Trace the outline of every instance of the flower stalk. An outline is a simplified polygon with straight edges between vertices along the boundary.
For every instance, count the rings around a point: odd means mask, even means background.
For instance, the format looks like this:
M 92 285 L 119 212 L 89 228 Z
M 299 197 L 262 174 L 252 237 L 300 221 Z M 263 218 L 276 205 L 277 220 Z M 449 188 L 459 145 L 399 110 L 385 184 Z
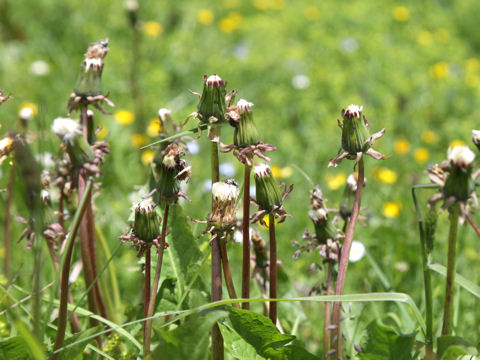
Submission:
M 270 251 L 270 271 L 269 275 L 270 281 L 269 292 L 269 296 L 272 300 L 277 298 L 277 250 L 275 228 L 275 217 L 271 212 L 269 215 L 269 229 Z M 270 302 L 269 309 L 269 317 L 276 326 L 277 320 L 277 301 L 272 301 L 274 302 Z
M 459 215 L 459 207 L 455 204 L 450 209 L 449 217 L 450 225 L 448 243 L 448 253 L 447 270 L 445 294 L 444 310 L 444 314 L 442 330 L 442 335 L 452 335 L 453 317 L 453 303 L 455 279 L 457 234 Z
M 363 158 L 360 158 L 358 165 L 358 176 L 356 193 L 352 211 L 345 236 L 344 244 L 343 245 L 340 258 L 336 286 L 335 291 L 335 295 L 342 295 L 348 264 L 349 255 L 355 229 L 360 210 L 362 196 L 364 184 L 364 163 Z M 336 327 L 332 336 L 333 345 L 338 357 L 342 358 L 343 354 L 342 349 L 342 339 L 340 325 L 341 302 L 335 302 L 333 307 L 332 324 Z
M 242 232 L 242 247 L 243 251 L 242 262 L 242 299 L 249 299 L 250 295 L 250 233 L 249 235 L 250 227 L 250 175 L 251 169 L 246 162 L 244 165 L 244 176 L 243 199 L 243 209 Z M 247 301 L 242 304 L 242 309 L 250 310 L 250 305 Z

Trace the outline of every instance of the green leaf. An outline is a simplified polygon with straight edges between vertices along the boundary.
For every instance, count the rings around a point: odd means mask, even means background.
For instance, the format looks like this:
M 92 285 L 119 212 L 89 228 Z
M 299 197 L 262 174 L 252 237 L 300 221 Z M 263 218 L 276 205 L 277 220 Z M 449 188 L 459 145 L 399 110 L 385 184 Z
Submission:
M 363 351 L 358 357 L 362 360 L 407 360 L 412 359 L 412 352 L 415 339 L 416 333 L 405 335 L 399 335 L 391 328 L 380 324 L 376 321 L 372 321 L 367 328 L 368 339 Z
M 64 345 L 66 346 L 72 344 L 76 344 L 61 352 L 60 360 L 66 360 L 75 359 L 79 355 L 80 355 L 88 344 L 88 342 L 76 342 L 79 340 L 85 339 L 89 337 L 99 331 L 103 330 L 104 326 L 96 326 L 96 327 L 88 329 L 82 332 L 76 334 L 66 339 Z
M 249 311 L 228 307 L 230 313 L 229 318 L 232 324 L 232 327 L 237 333 L 241 337 L 256 350 L 257 354 L 265 358 L 275 360 L 315 360 L 319 358 L 307 352 L 306 350 L 294 343 L 290 344 L 296 337 L 292 335 L 283 334 L 272 324 L 271 320 L 259 314 Z
M 194 360 L 200 360 L 207 359 L 208 355 L 208 350 L 210 331 L 213 324 L 229 314 L 223 311 L 214 310 L 212 311 L 205 311 L 190 317 L 181 325 L 172 331 L 164 330 L 160 331 L 161 340 L 159 344 L 152 353 L 152 359 L 161 360 L 181 360 L 185 359 Z
M 17 336 L 1 341 L 0 344 L 0 359 L 17 360 L 24 360 L 33 359 L 29 350 L 29 348 L 23 337 Z
M 242 360 L 260 360 L 265 358 L 257 354 L 257 353 L 254 347 L 246 342 L 243 338 L 227 325 L 219 323 L 219 325 L 225 344 L 226 348 L 235 359 Z
M 455 359 L 461 355 L 477 355 L 477 351 L 475 347 L 469 342 L 465 339 L 461 337 L 457 336 L 441 336 L 437 338 L 437 352 L 438 356 L 442 359 Z M 459 348 L 460 349 L 464 352 L 460 352 Z M 454 354 L 457 354 L 454 358 Z
M 463 288 L 478 298 L 480 298 L 480 286 L 476 285 L 476 284 L 457 273 L 456 272 L 455 279 L 455 283 L 456 283 Z M 446 276 L 446 267 L 440 264 L 437 263 L 428 265 L 429 269 L 430 269 L 444 276 Z

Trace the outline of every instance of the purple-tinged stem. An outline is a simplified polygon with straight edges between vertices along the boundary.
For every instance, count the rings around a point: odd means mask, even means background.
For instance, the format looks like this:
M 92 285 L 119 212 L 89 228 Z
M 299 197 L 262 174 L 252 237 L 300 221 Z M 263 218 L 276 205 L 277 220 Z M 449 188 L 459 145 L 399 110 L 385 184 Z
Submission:
M 468 213 L 466 217 L 468 221 L 476 233 L 478 237 L 479 236 L 480 238 L 480 230 L 479 228 L 475 223 L 469 214 Z
M 269 215 L 269 229 L 270 251 L 270 273 L 269 275 L 270 279 L 269 292 L 269 296 L 272 300 L 277 298 L 277 248 L 276 243 L 275 224 L 275 220 L 274 216 L 271 212 Z M 273 301 L 274 302 L 270 302 L 269 309 L 269 316 L 272 321 L 274 325 L 276 325 L 277 319 L 277 302 Z
M 323 345 L 323 359 L 326 360 L 328 357 L 328 352 L 330 345 L 330 336 L 329 338 L 330 331 L 329 326 L 330 328 L 331 316 L 331 302 L 325 302 L 324 319 Z M 332 294 L 333 280 L 333 262 L 328 260 L 327 281 L 327 296 Z
M 10 228 L 11 222 L 10 211 L 13 198 L 15 179 L 15 164 L 11 164 L 9 178 L 7 189 L 5 209 L 4 237 L 5 260 L 4 263 L 4 274 L 7 280 L 9 280 L 10 274 L 11 252 L 11 233 Z
M 359 166 L 357 186 L 352 212 L 348 225 L 341 253 L 336 284 L 335 295 L 342 295 L 345 281 L 348 264 L 350 250 L 357 221 L 359 215 L 364 184 L 364 162 L 362 157 L 359 161 L 358 166 Z M 334 302 L 333 309 L 332 324 L 337 328 L 333 331 L 332 338 L 333 344 L 338 358 L 343 359 L 342 340 L 340 325 L 341 302 Z
M 247 300 L 250 296 L 250 240 L 249 227 L 250 217 L 249 213 L 250 201 L 250 174 L 251 170 L 249 166 L 245 163 L 244 176 L 244 187 L 243 192 L 244 196 L 243 201 L 243 222 L 242 226 L 243 244 L 243 251 L 242 274 L 242 298 Z M 247 301 L 242 304 L 242 309 L 249 309 L 250 305 Z
M 232 277 L 229 263 L 227 250 L 226 245 L 226 241 L 224 241 L 220 240 L 220 250 L 224 276 L 227 289 L 230 299 L 235 299 L 239 298 L 237 297 Z M 240 308 L 240 306 L 236 303 L 231 304 L 236 308 Z

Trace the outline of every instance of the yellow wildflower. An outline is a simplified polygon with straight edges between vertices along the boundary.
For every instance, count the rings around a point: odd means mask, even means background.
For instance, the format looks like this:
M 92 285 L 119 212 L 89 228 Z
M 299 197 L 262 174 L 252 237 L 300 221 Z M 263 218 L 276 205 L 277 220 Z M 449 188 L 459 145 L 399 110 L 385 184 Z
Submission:
M 321 14 L 319 9 L 315 6 L 311 5 L 312 6 L 307 6 L 305 9 L 305 17 L 310 20 L 315 20 L 319 19 Z
M 8 136 L 1 139 L 0 140 L 0 166 L 5 161 L 8 155 L 13 149 L 14 145 L 14 140 L 10 137 Z
M 439 28 L 435 33 L 435 39 L 440 43 L 447 43 L 450 39 L 450 34 L 448 30 L 443 28 Z
M 36 104 L 29 102 L 23 102 L 20 106 L 18 110 L 19 117 L 22 118 L 29 120 L 34 117 L 38 114 L 38 107 Z
M 243 18 L 241 15 L 235 12 L 231 12 L 229 16 L 220 20 L 218 25 L 221 31 L 225 33 L 230 33 L 239 28 Z
M 147 150 L 143 151 L 141 156 L 141 160 L 144 165 L 148 165 L 153 162 L 154 156 L 154 151 L 152 150 Z
M 149 21 L 143 24 L 142 30 L 145 35 L 152 37 L 158 37 L 163 31 L 163 27 L 160 23 L 153 21 Z
M 134 146 L 135 148 L 139 148 L 146 144 L 148 140 L 148 137 L 145 135 L 143 134 L 135 133 L 131 135 L 131 137 L 130 141 L 133 147 Z
M 273 177 L 278 178 L 280 177 L 281 170 L 278 166 L 274 165 L 273 165 L 270 167 Z
M 422 45 L 424 46 L 428 46 L 432 44 L 433 41 L 431 33 L 429 31 L 421 30 L 417 37 L 417 42 Z
M 478 87 L 476 86 L 478 85 L 480 78 L 479 80 L 479 75 L 470 73 L 466 75 L 465 80 L 466 85 L 472 88 Z
M 106 137 L 108 133 L 108 129 L 107 126 L 103 125 L 102 125 L 100 130 L 97 134 L 97 139 L 100 140 L 104 140 Z
M 197 18 L 198 22 L 204 25 L 209 25 L 213 22 L 214 18 L 213 12 L 207 9 L 201 9 L 197 14 Z
M 409 152 L 411 147 L 411 145 L 409 141 L 404 139 L 400 140 L 397 140 L 394 145 L 394 149 L 397 154 L 403 155 Z
M 454 147 L 461 146 L 465 145 L 464 141 L 458 139 L 454 140 L 448 145 L 453 148 Z
M 269 0 L 254 0 L 253 5 L 260 10 L 267 10 L 269 7 Z
M 280 171 L 280 178 L 286 178 L 290 177 L 293 173 L 293 169 L 290 167 L 289 166 L 282 168 Z
M 432 144 L 437 142 L 438 140 L 438 136 L 435 132 L 430 130 L 427 130 L 422 132 L 421 137 L 422 141 L 428 144 Z
M 430 67 L 429 72 L 430 76 L 434 79 L 440 79 L 445 78 L 449 76 L 449 64 L 445 62 L 438 62 Z
M 133 113 L 127 110 L 122 110 L 119 110 L 114 113 L 114 118 L 117 123 L 124 126 L 124 125 L 128 125 L 132 123 L 134 121 L 135 117 Z
M 466 71 L 471 73 L 473 72 L 477 72 L 480 68 L 480 61 L 476 58 L 470 58 L 466 60 L 465 61 L 465 67 Z
M 269 216 L 268 214 L 264 216 L 262 220 L 265 222 L 266 226 L 262 225 L 259 221 L 260 228 L 261 227 L 264 229 L 268 230 L 269 228 Z M 276 218 L 274 220 L 274 224 L 277 224 L 278 222 Z
M 375 179 L 379 181 L 383 182 L 387 184 L 392 184 L 396 182 L 397 180 L 397 173 L 387 168 L 381 167 L 379 167 L 374 169 L 373 174 Z
M 344 173 L 340 173 L 334 176 L 330 174 L 326 174 L 325 179 L 326 177 L 327 185 L 330 189 L 335 190 L 339 188 L 345 184 L 346 179 L 346 175 Z
M 422 148 L 422 147 L 415 150 L 413 155 L 416 162 L 419 163 L 423 163 L 427 162 L 430 156 L 430 155 L 429 151 L 425 148 Z
M 384 216 L 390 218 L 394 218 L 398 217 L 401 209 L 402 208 L 401 203 L 397 202 L 385 202 L 383 206 L 383 212 Z
M 155 118 L 151 120 L 147 128 L 146 134 L 151 137 L 156 137 L 162 130 L 162 125 L 159 119 L 157 118 Z
M 410 17 L 410 13 L 409 9 L 405 6 L 398 6 L 393 9 L 393 17 L 396 21 L 400 22 L 404 22 L 408 21 Z

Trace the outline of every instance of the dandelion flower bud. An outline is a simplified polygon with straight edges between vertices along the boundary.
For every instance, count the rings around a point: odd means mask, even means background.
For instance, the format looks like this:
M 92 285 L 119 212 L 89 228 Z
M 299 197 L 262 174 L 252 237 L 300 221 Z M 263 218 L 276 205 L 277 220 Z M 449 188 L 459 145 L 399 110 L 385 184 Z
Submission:
M 480 151 L 480 130 L 472 130 L 472 140 L 473 142 Z
M 92 149 L 84 138 L 81 125 L 76 121 L 69 118 L 62 118 L 60 117 L 55 119 L 51 128 L 54 133 L 60 138 L 65 145 L 73 165 L 78 168 L 82 167 L 84 163 L 93 162 L 94 158 L 94 153 Z
M 446 199 L 453 197 L 458 201 L 466 201 L 470 196 L 474 190 L 475 185 L 472 176 L 472 166 L 475 156 L 475 155 L 467 146 L 463 146 L 450 147 L 447 153 L 447 157 L 450 163 L 450 170 L 444 184 L 443 192 Z
M 237 102 L 237 112 L 239 116 L 239 122 L 231 121 L 235 127 L 234 138 L 234 144 L 240 147 L 248 147 L 252 145 L 256 145 L 260 142 L 260 138 L 256 127 L 254 123 L 251 109 L 254 104 L 242 99 Z
M 208 220 L 210 224 L 214 225 L 217 229 L 221 229 L 232 226 L 236 222 L 235 209 L 235 204 L 239 194 L 238 184 L 232 179 L 229 179 L 217 182 L 212 185 L 213 207 L 212 211 L 209 215 Z
M 328 239 L 335 240 L 336 236 L 336 229 L 329 218 L 326 209 L 322 208 L 315 209 L 309 210 L 309 216 L 314 224 L 315 228 L 317 242 L 321 244 L 326 244 Z
M 260 209 L 270 212 L 274 209 L 274 207 L 282 205 L 282 197 L 280 189 L 277 183 L 272 174 L 270 167 L 266 164 L 260 164 L 253 169 L 256 189 L 256 202 L 260 205 Z
M 357 188 L 358 173 L 353 173 L 348 176 L 346 184 L 343 195 L 340 202 L 339 208 L 339 212 L 343 220 L 348 220 L 352 212 L 355 195 Z
M 160 110 L 159 108 L 158 114 L 159 118 L 162 122 L 162 124 L 166 122 L 171 116 L 171 112 L 170 110 L 165 108 L 161 108 Z
M 143 200 L 136 205 L 135 209 L 134 232 L 135 236 L 142 240 L 146 242 L 150 242 L 157 238 L 160 234 L 159 221 L 157 213 L 153 204 L 150 200 Z
M 257 266 L 262 267 L 266 267 L 267 257 L 267 248 L 265 242 L 262 238 L 258 230 L 254 229 L 252 229 L 252 233 L 251 238 L 255 255 L 255 261 Z
M 226 83 L 218 75 L 214 74 L 209 77 L 205 76 L 203 92 L 197 107 L 197 111 L 200 116 L 201 123 L 208 123 L 223 122 L 226 109 L 225 99 L 226 93 Z
M 155 187 L 162 198 L 168 201 L 175 201 L 180 190 L 180 181 L 189 179 L 191 172 L 190 167 L 185 160 L 181 159 L 185 154 L 184 152 L 177 144 L 173 143 L 166 148 L 164 157 L 159 161 L 155 160 L 154 165 L 154 171 L 153 175 L 156 181 Z
M 343 124 L 342 139 L 342 147 L 351 154 L 355 154 L 359 152 L 363 152 L 367 150 L 365 143 L 368 138 L 369 138 L 370 134 L 366 123 L 362 117 L 363 106 L 358 106 L 352 104 L 342 111 Z
M 100 95 L 101 93 L 101 79 L 103 68 L 103 60 L 108 52 L 108 38 L 91 44 L 88 48 L 83 62 L 81 71 L 74 90 L 76 95 L 84 97 Z

